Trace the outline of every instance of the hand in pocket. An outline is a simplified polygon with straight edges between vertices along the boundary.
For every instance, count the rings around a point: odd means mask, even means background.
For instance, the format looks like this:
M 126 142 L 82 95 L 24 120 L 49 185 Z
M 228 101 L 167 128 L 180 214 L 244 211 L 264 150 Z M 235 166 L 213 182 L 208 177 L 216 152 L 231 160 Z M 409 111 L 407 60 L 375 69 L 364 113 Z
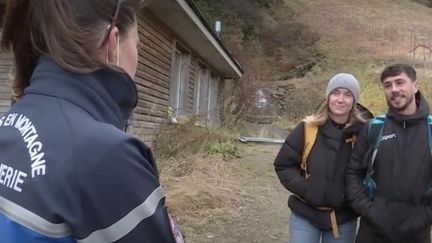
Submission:
M 426 215 L 426 211 L 423 205 L 416 205 L 404 203 L 399 207 L 398 213 L 399 212 L 398 222 L 395 226 L 393 236 L 396 239 L 404 238 L 417 235 L 426 229 L 431 224 L 428 220 Z
M 392 215 L 391 208 L 386 200 L 376 196 L 371 206 L 365 216 L 366 220 L 372 225 L 373 225 L 377 232 L 383 235 L 389 236 L 394 221 L 391 220 Z

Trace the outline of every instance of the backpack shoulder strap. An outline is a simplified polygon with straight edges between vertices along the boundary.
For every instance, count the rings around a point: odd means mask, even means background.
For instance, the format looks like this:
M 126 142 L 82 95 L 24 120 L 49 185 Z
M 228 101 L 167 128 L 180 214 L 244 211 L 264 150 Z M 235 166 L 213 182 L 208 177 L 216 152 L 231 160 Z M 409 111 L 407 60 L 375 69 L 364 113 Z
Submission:
M 386 118 L 386 115 L 380 115 L 370 120 L 368 124 L 368 138 L 369 144 L 373 146 L 374 150 L 378 148 L 380 143 L 380 139 L 379 138 L 382 134 L 383 129 Z
M 305 177 L 308 177 L 309 175 L 307 168 L 307 161 L 312 148 L 315 142 L 317 136 L 318 130 L 318 126 L 309 122 L 304 122 L 304 145 L 303 149 L 301 165 L 300 164 L 301 169 L 305 172 Z
M 367 174 L 372 176 L 373 172 L 373 166 L 381 141 L 382 134 L 383 132 L 386 119 L 386 115 L 380 115 L 370 120 L 368 124 L 368 140 L 372 150 L 372 154 L 371 159 L 368 164 L 368 170 Z
M 432 115 L 428 115 L 428 119 L 427 117 L 428 123 L 428 137 L 429 149 L 432 155 Z

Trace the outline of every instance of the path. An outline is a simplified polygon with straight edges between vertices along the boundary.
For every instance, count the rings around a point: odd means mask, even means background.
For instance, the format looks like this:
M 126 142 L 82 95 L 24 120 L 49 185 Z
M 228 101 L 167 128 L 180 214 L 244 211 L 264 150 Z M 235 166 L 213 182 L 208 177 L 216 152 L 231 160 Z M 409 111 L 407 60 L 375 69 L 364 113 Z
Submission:
M 232 161 L 238 165 L 239 170 L 246 172 L 244 178 L 238 178 L 241 182 L 244 195 L 242 206 L 236 212 L 236 216 L 223 222 L 217 221 L 208 226 L 206 235 L 202 235 L 202 239 L 193 239 L 198 242 L 249 243 L 264 243 L 287 242 L 287 220 L 289 211 L 287 205 L 288 193 L 279 182 L 274 171 L 273 161 L 281 145 L 254 145 L 242 145 L 242 158 Z

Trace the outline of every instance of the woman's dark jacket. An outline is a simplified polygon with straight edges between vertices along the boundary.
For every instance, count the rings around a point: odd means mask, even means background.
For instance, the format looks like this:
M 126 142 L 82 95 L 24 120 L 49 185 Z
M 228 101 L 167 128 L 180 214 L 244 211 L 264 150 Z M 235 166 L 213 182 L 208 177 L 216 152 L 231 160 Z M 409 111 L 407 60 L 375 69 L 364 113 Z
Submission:
M 358 122 L 346 128 L 338 128 L 332 121 L 328 120 L 323 125 L 319 127 L 316 139 L 308 158 L 307 162 L 308 172 L 311 175 L 306 179 L 304 172 L 300 169 L 300 165 L 304 146 L 304 121 L 297 125 L 287 137 L 274 162 L 275 170 L 281 182 L 285 188 L 294 194 L 289 197 L 288 205 L 292 211 L 306 218 L 318 228 L 326 230 L 331 229 L 330 216 L 330 211 L 317 208 L 330 208 L 336 210 L 337 223 L 340 224 L 353 220 L 357 217 L 356 213 L 349 207 L 345 189 L 344 176 L 345 168 L 350 158 L 353 144 L 353 135 L 358 133 L 364 123 Z

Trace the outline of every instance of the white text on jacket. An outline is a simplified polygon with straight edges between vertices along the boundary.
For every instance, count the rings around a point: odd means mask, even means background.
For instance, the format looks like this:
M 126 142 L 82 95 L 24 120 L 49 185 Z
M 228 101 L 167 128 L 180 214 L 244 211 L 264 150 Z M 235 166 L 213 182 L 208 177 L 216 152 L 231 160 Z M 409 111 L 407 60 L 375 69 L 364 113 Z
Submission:
M 43 145 L 38 139 L 39 136 L 35 127 L 28 117 L 22 114 L 13 113 L 0 118 L 0 127 L 13 127 L 17 129 L 20 133 L 27 148 L 31 161 L 31 174 L 32 178 L 41 175 L 45 175 L 46 169 L 46 162 L 44 158 L 45 153 L 42 150 Z
M 0 165 L 0 185 L 4 185 L 18 192 L 22 192 L 22 188 L 20 186 L 24 181 L 23 179 L 27 177 L 27 174 L 19 170 L 13 168 L 2 163 Z

